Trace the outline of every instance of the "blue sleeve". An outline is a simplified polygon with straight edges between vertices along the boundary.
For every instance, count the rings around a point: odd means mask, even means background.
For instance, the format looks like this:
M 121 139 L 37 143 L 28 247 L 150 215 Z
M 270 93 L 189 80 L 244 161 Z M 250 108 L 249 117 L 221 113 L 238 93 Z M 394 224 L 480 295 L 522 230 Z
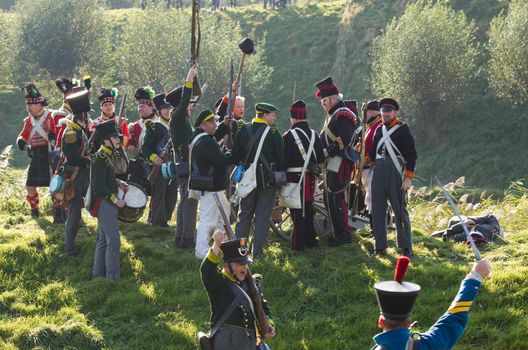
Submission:
M 435 350 L 451 349 L 456 343 L 462 335 L 467 323 L 472 304 L 482 283 L 474 279 L 464 279 L 459 290 L 457 295 L 446 313 L 426 332 L 420 334 L 420 350 L 437 349 Z

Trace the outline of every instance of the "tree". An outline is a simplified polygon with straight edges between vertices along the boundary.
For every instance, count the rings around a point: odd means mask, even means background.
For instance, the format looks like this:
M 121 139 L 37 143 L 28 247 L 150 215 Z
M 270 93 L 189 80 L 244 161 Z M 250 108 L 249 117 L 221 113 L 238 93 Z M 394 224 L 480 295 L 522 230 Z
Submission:
M 102 8 L 97 0 L 20 0 L 17 5 L 16 12 L 20 22 L 20 29 L 18 35 L 18 41 L 24 44 L 20 46 L 19 56 L 21 79 L 27 80 L 37 73 L 49 74 L 53 77 L 64 75 L 73 75 L 82 69 L 93 70 L 99 66 L 99 57 L 105 57 L 109 32 L 103 20 Z
M 14 29 L 16 26 L 16 20 L 13 15 L 0 12 L 0 57 L 3 57 L 0 61 L 0 88 L 12 87 L 14 77 L 13 73 L 15 60 L 16 46 L 17 43 L 14 36 Z
M 492 21 L 489 32 L 490 42 L 489 48 L 491 57 L 489 65 L 490 70 L 489 81 L 498 96 L 502 97 L 511 102 L 521 104 L 528 104 L 528 2 L 521 0 L 514 0 L 510 5 L 506 15 L 502 14 L 497 17 Z
M 187 62 L 190 57 L 190 16 L 188 12 L 172 11 L 158 11 L 152 8 L 148 8 L 144 11 L 140 11 L 129 17 L 129 21 L 125 26 L 120 39 L 122 43 L 117 52 L 119 70 L 123 76 L 119 78 L 134 88 L 148 83 L 158 92 L 164 89 L 169 91 L 179 85 L 183 84 L 188 68 Z M 232 57 L 237 66 L 241 56 L 238 43 L 242 38 L 240 29 L 237 23 L 227 18 L 220 18 L 202 11 L 200 15 L 201 25 L 201 41 L 199 65 L 199 77 L 202 84 L 206 82 L 209 86 L 203 98 L 205 105 L 211 106 L 216 98 L 227 92 L 229 83 L 229 62 Z M 258 95 L 268 87 L 270 80 L 271 68 L 263 64 L 261 52 L 246 60 L 244 71 L 244 95 L 250 98 Z
M 416 3 L 407 5 L 405 12 L 401 18 L 395 19 L 387 26 L 385 33 L 375 40 L 372 51 L 373 56 L 372 77 L 374 88 L 379 94 L 399 99 L 408 119 L 425 128 L 427 139 L 434 144 L 439 119 L 440 107 L 459 103 L 463 98 L 465 92 L 476 71 L 475 62 L 477 55 L 477 46 L 473 41 L 475 29 L 474 23 L 468 21 L 463 12 L 450 9 L 446 4 L 439 2 L 419 1 Z

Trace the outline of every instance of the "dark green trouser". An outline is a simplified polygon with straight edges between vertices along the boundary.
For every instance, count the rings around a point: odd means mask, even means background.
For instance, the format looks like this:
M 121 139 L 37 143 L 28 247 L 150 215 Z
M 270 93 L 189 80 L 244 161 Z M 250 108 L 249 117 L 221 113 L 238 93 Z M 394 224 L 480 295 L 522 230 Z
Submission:
M 188 185 L 189 177 L 178 178 L 180 196 L 180 200 L 177 207 L 176 232 L 175 240 L 177 244 L 195 240 L 196 234 L 196 222 L 198 201 L 188 197 Z
M 177 179 L 166 179 L 160 173 L 157 178 L 155 183 L 152 187 L 152 194 L 149 212 L 149 222 L 154 225 L 165 226 L 170 221 L 176 205 L 178 194 L 178 183 Z
M 217 332 L 214 336 L 214 350 L 255 350 L 256 344 L 255 331 L 251 330 L 246 331 L 244 328 L 227 325 L 223 325 Z
M 75 254 L 75 249 L 74 244 L 76 236 L 79 230 L 81 218 L 81 212 L 83 205 L 83 197 L 85 196 L 89 183 L 89 169 L 81 169 L 73 182 L 73 184 L 75 191 L 75 196 L 72 200 L 67 202 L 67 209 L 68 207 L 67 217 L 65 223 L 65 253 L 70 254 Z
M 410 218 L 406 206 L 406 202 L 401 189 L 402 183 L 401 175 L 390 158 L 376 160 L 373 171 L 372 186 L 372 213 L 373 229 L 375 240 L 375 249 L 380 250 L 387 248 L 387 224 L 386 220 L 387 206 L 387 201 L 389 201 L 394 212 L 396 228 L 397 244 L 398 248 L 408 248 L 412 247 Z

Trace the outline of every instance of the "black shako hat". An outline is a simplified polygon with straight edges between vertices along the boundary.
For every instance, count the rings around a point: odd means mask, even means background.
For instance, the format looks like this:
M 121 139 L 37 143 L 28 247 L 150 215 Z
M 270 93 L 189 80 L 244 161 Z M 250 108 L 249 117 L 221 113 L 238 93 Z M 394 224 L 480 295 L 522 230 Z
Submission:
M 110 119 L 110 120 L 104 122 L 97 125 L 95 129 L 95 132 L 98 138 L 102 140 L 107 139 L 114 136 L 121 136 L 114 119 Z
M 247 264 L 252 263 L 248 256 L 249 250 L 246 244 L 248 239 L 244 238 L 240 239 L 236 239 L 227 241 L 222 243 L 221 247 L 220 247 L 222 251 L 224 256 L 223 260 L 227 263 L 234 262 L 238 262 L 243 264 Z
M 111 102 L 111 103 L 115 104 L 116 99 L 118 92 L 116 88 L 109 89 L 107 88 L 101 87 L 98 91 L 98 98 L 100 105 L 102 105 L 107 102 Z
M 161 109 L 171 109 L 172 107 L 165 99 L 165 94 L 162 93 L 155 96 L 154 96 L 153 100 L 156 110 L 161 111 Z
M 392 98 L 383 98 L 379 103 L 379 107 L 380 111 L 383 107 L 388 107 L 393 109 L 395 110 L 399 110 L 399 106 L 396 100 Z
M 29 105 L 30 104 L 40 104 L 43 106 L 47 106 L 47 102 L 45 98 L 43 97 L 35 84 L 36 83 L 27 83 L 22 90 L 25 96 L 25 103 Z
M 337 87 L 333 82 L 333 81 L 332 77 L 328 77 L 315 84 L 318 90 L 315 95 L 316 97 L 321 99 L 329 96 L 338 95 L 339 91 Z
M 407 257 L 400 257 L 397 262 L 394 279 L 395 280 L 378 282 L 374 286 L 381 313 L 385 318 L 393 320 L 404 320 L 410 316 L 413 305 L 421 288 L 418 284 L 402 281 L 411 260 Z
M 353 100 L 345 100 L 344 102 L 347 108 L 349 109 L 356 115 L 358 114 L 357 101 L 352 99 Z
M 239 44 L 239 47 L 242 52 L 247 55 L 255 54 L 256 52 L 256 50 L 254 46 L 254 42 L 249 38 L 245 37 Z
M 306 103 L 302 100 L 297 100 L 291 105 L 289 110 L 290 110 L 291 117 L 292 119 L 301 120 L 306 120 L 307 116 L 306 107 Z
M 65 98 L 66 101 L 70 107 L 73 114 L 75 115 L 79 115 L 85 112 L 89 112 L 91 110 L 90 105 L 90 92 L 84 88 L 82 90 L 73 93 L 69 95 Z
M 379 111 L 379 101 L 377 100 L 370 100 L 372 101 L 368 101 L 366 107 L 367 110 Z

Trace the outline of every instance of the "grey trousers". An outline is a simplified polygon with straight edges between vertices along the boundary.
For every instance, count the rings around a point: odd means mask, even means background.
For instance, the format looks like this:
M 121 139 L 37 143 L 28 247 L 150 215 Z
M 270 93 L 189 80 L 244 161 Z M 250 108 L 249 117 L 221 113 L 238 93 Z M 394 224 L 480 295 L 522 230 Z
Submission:
M 239 213 L 235 229 L 235 234 L 237 238 L 248 237 L 253 217 L 255 217 L 255 231 L 253 241 L 253 257 L 258 257 L 262 254 L 264 245 L 267 239 L 269 231 L 271 213 L 275 203 L 276 188 L 268 188 L 266 189 L 255 189 L 245 198 L 241 198 Z
M 83 206 L 83 197 L 85 196 L 89 183 L 89 169 L 81 169 L 73 182 L 73 184 L 75 191 L 75 196 L 72 200 L 67 202 L 67 210 L 68 208 L 67 217 L 65 223 L 65 253 L 70 255 L 75 254 L 75 249 L 74 242 L 80 226 L 81 214 L 81 210 Z
M 217 331 L 213 338 L 214 346 L 213 345 L 214 350 L 255 350 L 256 346 L 256 338 L 254 330 L 247 330 L 243 328 L 228 325 L 224 325 Z M 248 331 L 250 332 L 248 337 Z
M 160 173 L 157 178 L 155 183 L 152 188 L 152 193 L 149 216 L 149 222 L 155 225 L 162 226 L 166 226 L 168 222 L 171 218 L 175 208 L 178 196 L 178 183 L 177 179 L 166 179 Z
M 180 200 L 177 209 L 176 235 L 175 240 L 176 244 L 185 242 L 194 241 L 196 236 L 196 227 L 197 209 L 198 201 L 188 197 L 188 185 L 189 177 L 187 177 L 178 179 L 180 195 Z
M 372 184 L 372 215 L 373 229 L 375 240 L 375 249 L 380 250 L 387 248 L 387 226 L 386 217 L 388 200 L 394 212 L 396 229 L 397 245 L 400 248 L 408 248 L 412 247 L 410 218 L 406 206 L 406 201 L 401 189 L 402 183 L 402 178 L 390 158 L 376 160 L 373 171 Z
M 120 278 L 120 263 L 119 259 L 120 241 L 120 237 L 118 223 L 118 208 L 114 205 L 103 199 L 101 202 L 97 215 L 98 223 L 98 232 L 93 269 L 93 277 L 105 277 L 116 280 Z

